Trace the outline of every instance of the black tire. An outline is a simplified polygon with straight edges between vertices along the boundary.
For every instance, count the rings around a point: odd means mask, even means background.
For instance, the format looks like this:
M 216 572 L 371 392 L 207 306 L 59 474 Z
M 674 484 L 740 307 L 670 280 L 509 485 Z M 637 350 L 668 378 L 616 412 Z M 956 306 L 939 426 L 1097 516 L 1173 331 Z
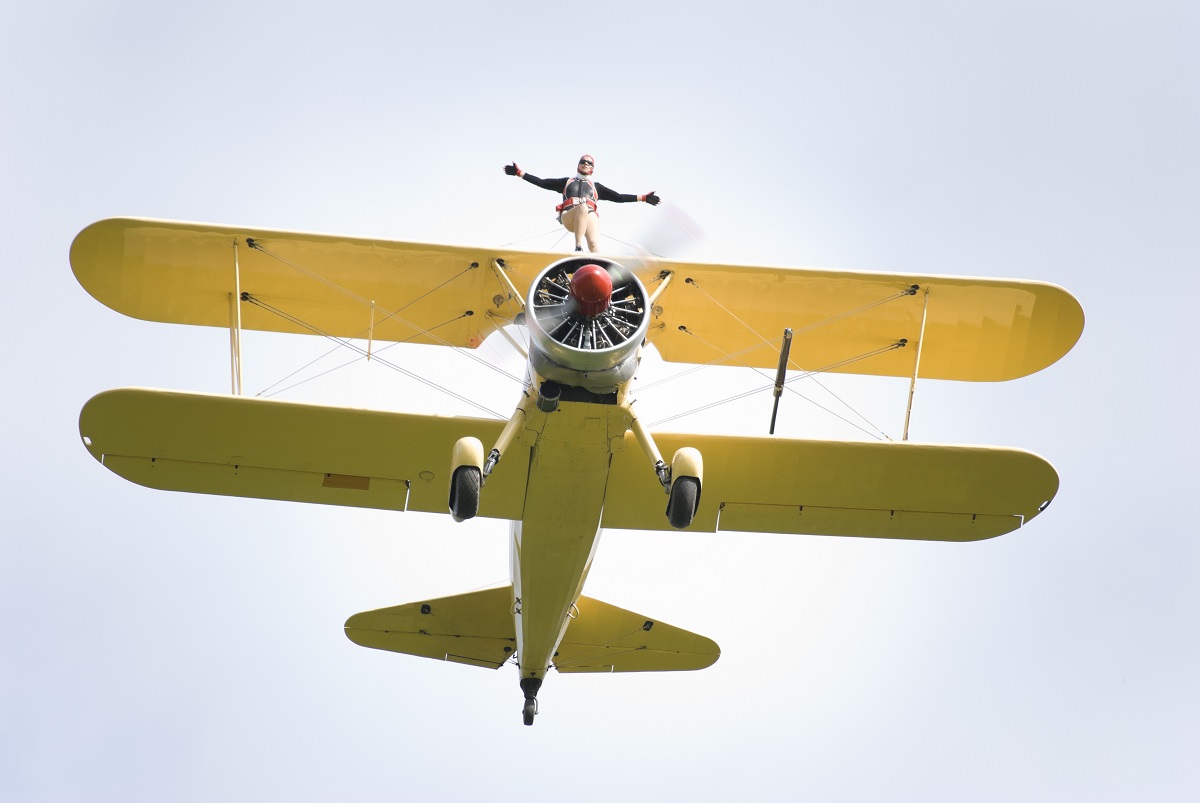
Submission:
M 474 517 L 478 514 L 482 473 L 478 467 L 472 466 L 459 466 L 454 472 L 452 479 L 449 504 L 452 515 L 456 521 L 464 521 Z
M 671 484 L 667 509 L 667 517 L 672 527 L 678 529 L 685 529 L 691 525 L 698 507 L 700 492 L 700 481 L 694 477 L 678 477 Z
M 523 709 L 523 721 L 525 726 L 531 726 L 534 722 L 534 718 L 536 714 L 536 701 L 526 699 Z

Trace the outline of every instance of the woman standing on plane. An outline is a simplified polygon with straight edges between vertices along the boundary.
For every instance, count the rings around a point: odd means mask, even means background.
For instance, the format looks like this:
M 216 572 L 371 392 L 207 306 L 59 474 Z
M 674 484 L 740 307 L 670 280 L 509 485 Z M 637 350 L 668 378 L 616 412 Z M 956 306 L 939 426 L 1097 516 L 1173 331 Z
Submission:
M 586 154 L 580 157 L 576 177 L 569 178 L 542 179 L 525 172 L 514 162 L 504 167 L 505 174 L 519 177 L 544 189 L 561 193 L 564 201 L 556 207 L 561 224 L 575 234 L 575 251 L 582 251 L 585 238 L 590 252 L 598 250 L 598 220 L 597 201 L 601 200 L 622 203 L 643 201 L 656 206 L 661 199 L 652 191 L 644 195 L 620 194 L 592 180 L 594 161 L 592 156 Z

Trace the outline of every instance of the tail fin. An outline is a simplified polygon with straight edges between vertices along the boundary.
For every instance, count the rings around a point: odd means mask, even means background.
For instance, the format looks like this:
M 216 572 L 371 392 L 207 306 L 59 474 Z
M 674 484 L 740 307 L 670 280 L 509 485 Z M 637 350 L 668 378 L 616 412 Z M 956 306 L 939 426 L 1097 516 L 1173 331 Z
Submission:
M 582 595 L 577 602 L 578 614 L 569 624 L 555 659 L 555 668 L 561 672 L 615 672 L 694 670 L 711 666 L 719 657 L 721 651 L 715 642 L 705 637 Z

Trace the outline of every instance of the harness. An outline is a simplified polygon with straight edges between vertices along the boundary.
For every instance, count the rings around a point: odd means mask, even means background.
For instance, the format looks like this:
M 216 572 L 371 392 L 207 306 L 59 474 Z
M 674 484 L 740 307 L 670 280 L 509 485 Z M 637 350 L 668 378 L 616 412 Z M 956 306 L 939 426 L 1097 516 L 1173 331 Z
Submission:
M 590 211 L 598 213 L 596 200 L 597 194 L 593 181 L 585 178 L 572 178 L 567 181 L 563 191 L 564 201 L 554 208 L 558 212 L 561 222 L 561 214 L 577 205 L 586 203 Z

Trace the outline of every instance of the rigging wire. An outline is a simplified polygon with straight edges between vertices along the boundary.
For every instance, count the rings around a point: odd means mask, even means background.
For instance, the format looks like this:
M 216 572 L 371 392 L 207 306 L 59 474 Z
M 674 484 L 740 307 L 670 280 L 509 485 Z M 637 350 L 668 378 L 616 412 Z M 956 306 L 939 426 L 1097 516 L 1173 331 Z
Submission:
M 391 311 L 375 306 L 373 302 L 277 253 L 251 238 L 247 238 L 246 242 L 252 248 L 259 251 L 357 301 L 384 314 L 382 323 L 393 319 L 416 332 L 409 339 L 391 343 L 405 342 L 419 336 L 429 336 L 439 344 L 453 349 L 464 356 L 496 372 L 518 384 L 524 384 L 522 379 L 433 333 L 433 330 L 474 313 L 469 311 L 455 318 L 431 328 L 421 327 L 402 317 L 398 314 L 438 290 L 443 288 L 472 270 L 478 269 L 480 263 L 474 262 L 456 274 L 395 310 Z M 308 327 L 301 321 L 295 318 L 294 323 Z M 322 336 L 331 337 L 328 333 L 321 332 Z M 378 350 L 384 352 L 390 345 Z M 368 330 L 360 330 L 360 335 Z M 337 343 L 343 341 L 333 338 Z M 284 381 L 289 377 L 284 377 L 280 382 Z
M 886 432 L 856 409 L 830 390 L 816 378 L 816 374 L 832 370 L 862 359 L 890 351 L 907 343 L 907 339 L 897 343 L 808 372 L 796 364 L 799 373 L 785 381 L 784 387 L 801 398 L 833 416 L 878 439 L 878 436 L 855 424 L 822 404 L 791 387 L 792 382 L 803 379 L 810 379 L 850 411 L 869 427 L 873 429 L 886 440 L 893 440 Z M 774 378 L 762 370 L 739 360 L 742 366 L 749 368 L 760 376 L 774 383 Z M 690 330 L 680 326 L 680 330 L 694 337 L 705 345 L 719 352 L 718 348 Z M 783 337 L 777 338 L 773 341 L 768 341 L 760 336 L 765 345 L 774 347 Z M 744 350 L 739 355 L 760 347 L 755 346 Z M 788 364 L 795 364 L 790 358 Z
M 255 305 L 313 333 L 354 351 L 365 357 L 368 352 L 349 340 L 336 337 L 282 310 L 265 303 L 248 293 L 243 293 L 243 300 Z M 474 401 L 385 359 L 378 359 L 379 363 L 429 387 L 446 394 L 499 420 L 505 420 L 505 417 Z
M 347 367 L 359 362 L 362 358 L 357 357 L 349 361 L 294 383 L 273 393 L 269 392 L 279 385 L 308 368 L 342 349 L 342 343 L 338 340 L 336 345 L 328 351 L 258 392 L 255 396 L 270 398 Z M 373 355 L 377 355 L 395 346 L 413 339 L 410 337 L 403 341 L 396 341 L 374 350 Z M 429 331 L 439 328 L 465 317 L 461 315 L 431 327 Z
M 832 363 L 822 368 L 796 375 L 785 382 L 785 387 L 796 381 L 806 378 L 812 374 L 829 371 L 905 346 L 907 341 L 902 340 L 888 346 L 873 350 L 860 355 Z M 774 387 L 774 381 L 766 385 L 653 422 L 650 426 L 653 427 L 697 413 L 701 412 L 769 390 Z M 879 441 L 880 437 L 792 388 L 788 387 L 789 390 L 808 402 Z M 884 433 L 884 438 L 891 439 Z
M 900 291 L 860 306 L 812 323 L 794 330 L 794 336 L 801 334 L 905 297 L 914 296 L 919 289 L 916 284 Z M 780 342 L 780 338 L 769 340 L 703 288 L 692 277 L 686 277 L 684 283 L 693 287 L 767 346 L 774 348 Z M 816 378 L 815 374 L 831 369 L 828 367 L 806 372 L 792 379 L 808 378 L 866 424 L 888 440 L 892 440 L 886 432 Z M 665 382 L 680 378 L 698 370 L 733 359 L 766 378 L 765 374 L 737 358 L 762 346 L 751 346 L 734 354 L 726 353 L 718 359 L 640 388 L 641 392 Z M 789 390 L 819 408 L 863 431 L 868 431 L 789 386 Z M 681 325 L 680 330 L 694 337 L 718 353 L 722 353 L 720 349 Z M 788 363 L 798 370 L 803 370 L 794 359 L 789 358 Z M 888 347 L 870 354 L 882 353 L 893 348 Z M 876 434 L 868 433 L 877 438 Z
M 561 228 L 556 226 L 552 229 L 538 234 L 512 241 L 501 246 L 504 248 L 510 247 L 519 243 L 527 242 L 531 240 L 557 233 L 560 233 L 559 241 L 562 239 Z

